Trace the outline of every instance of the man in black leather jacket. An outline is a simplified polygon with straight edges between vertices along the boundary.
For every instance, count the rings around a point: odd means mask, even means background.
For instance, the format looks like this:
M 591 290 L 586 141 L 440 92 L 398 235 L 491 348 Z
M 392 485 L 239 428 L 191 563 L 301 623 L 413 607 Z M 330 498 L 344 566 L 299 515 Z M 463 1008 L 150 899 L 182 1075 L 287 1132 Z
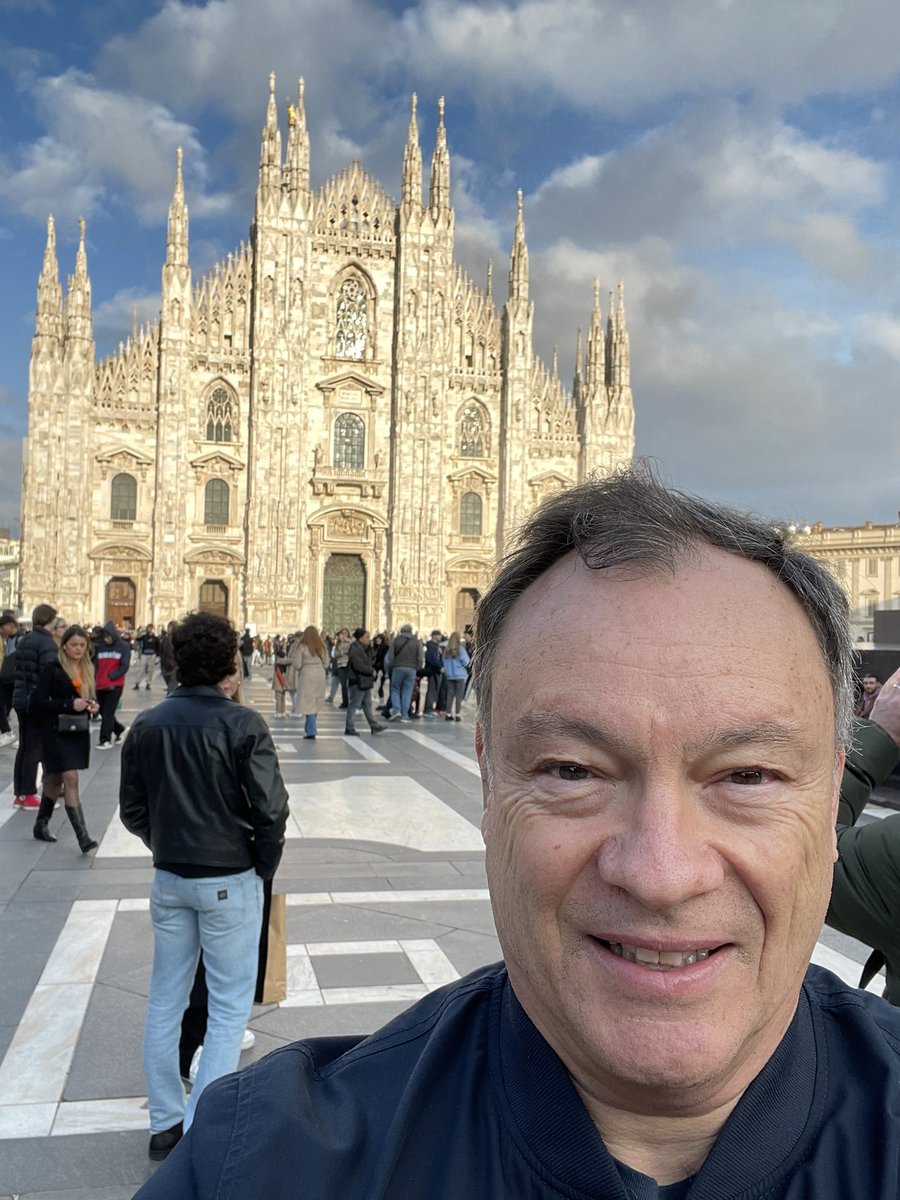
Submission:
M 14 766 L 14 806 L 30 809 L 40 809 L 40 799 L 37 793 L 37 770 L 42 754 L 41 721 L 28 716 L 28 703 L 44 668 L 56 660 L 60 646 L 50 631 L 58 611 L 50 604 L 43 603 L 36 606 L 32 615 L 32 630 L 21 641 L 16 651 L 13 702 L 19 725 L 19 743 Z
M 154 956 L 144 1040 L 144 1067 L 147 1080 L 151 1129 L 150 1158 L 163 1159 L 191 1123 L 195 1104 L 208 1082 L 237 1068 L 243 1033 L 255 993 L 263 881 L 274 877 L 283 849 L 288 800 L 269 730 L 258 713 L 230 700 L 225 689 L 238 672 L 237 635 L 228 620 L 207 613 L 188 617 L 172 635 L 181 686 L 162 703 L 138 715 L 123 750 L 119 808 L 124 825 L 152 850 L 155 871 L 150 902 L 154 934 Z M 202 948 L 209 991 L 209 1023 L 197 1079 L 187 1105 L 179 1070 L 178 1031 Z

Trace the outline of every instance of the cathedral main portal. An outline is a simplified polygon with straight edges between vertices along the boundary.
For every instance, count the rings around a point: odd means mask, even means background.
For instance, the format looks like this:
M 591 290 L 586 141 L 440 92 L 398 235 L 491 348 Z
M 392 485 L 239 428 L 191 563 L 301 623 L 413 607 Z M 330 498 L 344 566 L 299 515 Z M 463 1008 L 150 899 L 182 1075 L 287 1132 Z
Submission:
M 333 554 L 327 560 L 324 570 L 323 623 L 324 630 L 332 633 L 345 627 L 351 632 L 364 624 L 366 603 L 366 570 L 362 559 L 359 555 Z

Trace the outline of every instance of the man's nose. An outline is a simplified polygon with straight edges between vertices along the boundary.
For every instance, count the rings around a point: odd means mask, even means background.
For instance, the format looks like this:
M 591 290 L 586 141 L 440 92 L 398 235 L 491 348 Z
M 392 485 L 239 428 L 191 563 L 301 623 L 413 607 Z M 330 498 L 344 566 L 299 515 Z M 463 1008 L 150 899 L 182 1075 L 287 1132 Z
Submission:
M 724 866 L 719 854 L 711 844 L 709 815 L 705 813 L 700 799 L 686 786 L 656 784 L 645 788 L 624 805 L 620 821 L 598 850 L 597 864 L 603 881 L 628 893 L 648 909 L 663 910 L 714 890 L 724 881 Z

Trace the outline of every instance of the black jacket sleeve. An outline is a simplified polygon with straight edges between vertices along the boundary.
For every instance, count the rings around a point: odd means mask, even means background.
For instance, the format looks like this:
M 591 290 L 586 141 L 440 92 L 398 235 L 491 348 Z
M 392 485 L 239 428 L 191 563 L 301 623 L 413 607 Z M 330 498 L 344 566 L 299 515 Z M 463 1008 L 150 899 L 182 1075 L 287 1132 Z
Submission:
M 252 713 L 244 732 L 239 759 L 240 780 L 250 808 L 250 819 L 254 829 L 254 852 L 256 873 L 264 880 L 274 878 L 283 850 L 288 809 L 288 795 L 281 776 L 274 744 L 266 724 L 258 714 Z
M 138 746 L 140 736 L 139 727 L 140 717 L 138 717 L 123 746 L 120 769 L 119 810 L 123 825 L 132 833 L 139 837 L 149 850 L 150 846 L 149 799 Z
M 72 712 L 76 693 L 66 675 L 54 660 L 45 666 L 40 673 L 37 685 L 32 692 L 28 702 L 28 714 L 38 720 L 46 719 L 60 713 Z

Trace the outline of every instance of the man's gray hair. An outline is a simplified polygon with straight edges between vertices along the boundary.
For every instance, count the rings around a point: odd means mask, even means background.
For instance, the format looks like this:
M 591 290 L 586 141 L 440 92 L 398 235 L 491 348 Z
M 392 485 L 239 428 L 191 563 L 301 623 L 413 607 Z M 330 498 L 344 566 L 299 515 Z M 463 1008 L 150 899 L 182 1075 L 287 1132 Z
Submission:
M 850 745 L 853 704 L 853 647 L 849 626 L 849 607 L 845 593 L 826 567 L 793 546 L 786 527 L 669 488 L 659 481 L 651 464 L 641 460 L 605 479 L 593 479 L 548 498 L 517 531 L 512 550 L 500 561 L 492 585 L 479 601 L 476 612 L 473 675 L 485 744 L 489 747 L 494 664 L 505 624 L 515 601 L 556 562 L 573 551 L 589 569 L 634 568 L 636 575 L 675 570 L 707 545 L 765 566 L 793 593 L 811 623 L 830 676 L 834 699 L 837 745 Z

